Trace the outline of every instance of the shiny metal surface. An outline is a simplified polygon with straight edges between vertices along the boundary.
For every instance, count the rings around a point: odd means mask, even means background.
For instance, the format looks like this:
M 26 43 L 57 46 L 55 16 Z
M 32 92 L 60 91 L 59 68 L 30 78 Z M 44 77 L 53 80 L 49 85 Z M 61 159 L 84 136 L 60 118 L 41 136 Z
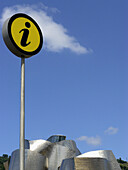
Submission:
M 45 167 L 46 169 L 45 164 L 46 166 L 46 160 L 45 156 L 42 155 L 36 152 L 31 151 L 27 149 L 25 149 L 25 170 L 46 170 Z M 9 170 L 19 170 L 20 166 L 20 151 L 18 150 L 16 150 L 12 153 L 11 158 L 10 164 L 9 166 Z
M 47 164 L 49 170 L 58 170 L 58 166 L 59 168 L 61 164 L 63 160 L 64 159 L 74 157 L 75 157 L 81 154 L 77 147 L 76 146 L 75 142 L 72 140 L 63 140 L 59 142 L 52 143 L 48 141 L 42 140 L 41 139 L 39 140 L 29 141 L 29 148 L 31 151 L 35 151 L 45 156 L 46 156 L 47 160 L 47 162 L 48 166 Z
M 44 149 L 42 153 L 42 154 L 46 153 L 45 154 L 48 159 L 48 169 L 51 170 L 58 170 L 59 166 L 60 167 L 63 160 L 64 159 L 74 157 L 76 157 L 78 153 L 76 153 L 76 149 L 74 148 L 75 149 L 70 149 L 69 147 L 61 145 L 60 143 L 58 144 L 59 143 L 55 143 L 51 145 L 50 144 L 50 148 L 49 146 L 45 151 L 44 153 Z M 70 143 L 73 141 L 66 141 L 64 142 L 70 145 Z
M 77 158 L 72 158 L 64 160 L 60 168 L 60 170 L 111 170 L 109 164 L 109 163 L 106 159 L 102 158 L 79 158 L 75 157 Z
M 69 149 L 74 151 L 76 156 L 80 155 L 81 153 L 77 147 L 75 141 L 71 140 L 67 140 L 59 142 L 58 143 L 58 144 L 69 148 Z
M 75 165 L 74 158 L 71 158 L 63 160 L 61 166 L 60 165 L 60 170 L 75 170 Z
M 32 140 L 34 141 L 25 140 L 25 170 L 76 170 L 121 170 L 119 165 L 115 157 L 112 152 L 113 151 L 106 150 L 102 150 L 89 152 L 82 154 L 81 154 L 74 141 L 72 140 L 63 140 L 59 142 L 57 142 L 51 143 L 50 141 L 39 139 L 41 140 Z M 9 170 L 19 170 L 19 150 L 17 150 L 12 153 L 11 161 L 9 168 Z
M 44 140 L 41 139 L 37 140 L 29 141 L 29 148 L 31 151 L 35 151 L 39 153 L 40 153 L 50 145 L 51 145 L 51 142 Z
M 113 170 L 121 170 L 121 169 L 114 155 L 111 150 L 97 150 L 99 151 L 94 151 L 88 152 L 78 156 L 77 158 L 84 158 L 82 157 L 87 158 L 85 157 L 90 158 L 104 158 L 108 160 L 110 164 L 110 168 Z
M 101 150 L 97 151 L 94 151 L 85 153 L 76 157 L 63 160 L 62 164 L 61 165 L 60 170 L 121 170 L 121 169 L 115 157 L 112 152 L 113 151 L 107 150 Z
M 25 140 L 25 170 L 36 170 L 42 170 L 42 167 L 49 170 L 58 170 L 59 166 L 60 167 L 63 160 L 64 159 L 68 158 L 75 157 L 81 154 L 77 147 L 76 146 L 75 142 L 71 140 L 63 140 L 59 142 L 57 142 L 51 143 L 50 141 L 39 139 L 41 140 L 32 140 L 34 141 Z M 19 170 L 19 150 L 17 150 L 12 153 L 11 163 L 9 167 L 9 170 Z M 33 164 L 37 164 L 35 166 Z M 33 169 L 30 168 L 33 167 L 33 168 Z M 42 155 L 42 159 L 41 157 Z

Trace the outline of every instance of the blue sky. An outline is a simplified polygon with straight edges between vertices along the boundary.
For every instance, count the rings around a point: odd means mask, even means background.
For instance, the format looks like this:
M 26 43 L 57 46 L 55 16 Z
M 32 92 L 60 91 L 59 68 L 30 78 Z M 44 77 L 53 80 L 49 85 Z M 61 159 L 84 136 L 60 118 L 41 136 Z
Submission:
M 75 140 L 79 149 L 83 153 L 89 151 L 101 149 L 108 150 L 112 150 L 117 158 L 121 157 L 126 160 L 128 157 L 128 149 L 127 145 L 128 141 L 127 133 L 128 125 L 128 107 L 126 106 L 128 102 L 128 60 L 127 53 L 128 35 L 127 30 L 128 26 L 127 19 L 128 14 L 127 10 L 128 2 L 127 0 L 75 0 L 65 0 L 61 1 L 57 0 L 46 0 L 42 1 L 28 0 L 25 1 L 7 0 L 2 2 L 0 9 L 1 12 L 0 17 L 1 31 L 2 25 L 5 19 L 18 12 L 23 12 L 33 17 L 38 23 L 43 31 L 44 41 L 44 45 L 40 53 L 26 60 L 26 85 L 25 90 L 26 94 L 26 98 L 25 102 L 26 106 L 25 112 L 26 116 L 26 124 L 25 137 L 30 140 L 39 139 L 47 139 L 50 135 L 57 134 L 64 134 L 69 139 Z M 0 105 L 1 125 L 0 156 L 4 153 L 11 154 L 12 151 L 19 148 L 20 96 L 20 58 L 16 57 L 8 50 L 3 41 L 1 32 L 0 37 L 0 49 L 1 53 L 0 72 L 1 83 L 0 84 Z

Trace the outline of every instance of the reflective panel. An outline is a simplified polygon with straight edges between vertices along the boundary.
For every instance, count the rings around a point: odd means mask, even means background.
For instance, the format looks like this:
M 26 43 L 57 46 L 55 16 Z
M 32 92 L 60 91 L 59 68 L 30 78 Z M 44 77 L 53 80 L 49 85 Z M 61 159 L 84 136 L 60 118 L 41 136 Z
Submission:
M 121 170 L 119 165 L 115 157 L 112 152 L 113 151 L 105 150 L 93 151 L 82 154 L 80 152 L 76 145 L 76 143 L 72 140 L 64 140 L 64 136 L 66 138 L 65 136 L 59 135 L 54 135 L 46 140 L 42 140 L 42 139 L 30 141 L 29 140 L 25 140 L 25 170 L 77 170 Z M 9 170 L 19 170 L 19 150 L 17 150 L 12 153 L 10 164 L 9 167 Z
M 103 158 L 107 159 L 110 163 L 110 168 L 113 170 L 113 169 L 117 170 L 121 170 L 119 165 L 114 155 L 111 150 L 97 150 L 99 151 L 94 151 L 88 152 L 78 156 L 78 158 L 84 158 L 82 157 L 87 158 L 85 157 L 92 158 L 92 157 L 95 158 L 93 157 L 98 158 Z
M 43 156 L 40 154 L 36 152 L 31 151 L 27 149 L 25 149 L 25 170 L 45 170 L 46 164 L 46 160 L 45 156 Z M 20 166 L 19 168 L 19 159 L 20 161 L 19 157 L 20 153 L 19 150 L 16 150 L 12 153 L 9 167 L 9 170 L 19 170 Z
M 60 170 L 111 170 L 109 164 L 109 163 L 106 159 L 102 158 L 79 158 L 75 157 L 77 158 L 72 158 L 64 160 L 60 168 Z
M 62 161 L 67 158 L 75 157 L 81 154 L 77 147 L 76 146 L 75 142 L 71 140 L 63 140 L 64 139 L 63 137 L 65 136 L 61 136 L 61 138 L 57 135 L 55 135 L 49 138 L 53 141 L 52 142 L 40 139 L 41 140 L 32 140 L 34 141 L 25 140 L 25 166 L 26 170 L 42 170 L 44 168 L 50 170 L 58 170 L 58 169 L 61 165 Z M 9 168 L 9 170 L 19 170 L 19 150 L 17 150 L 12 153 L 12 155 L 11 162 Z M 62 141 L 56 142 L 54 141 L 57 141 L 60 140 Z

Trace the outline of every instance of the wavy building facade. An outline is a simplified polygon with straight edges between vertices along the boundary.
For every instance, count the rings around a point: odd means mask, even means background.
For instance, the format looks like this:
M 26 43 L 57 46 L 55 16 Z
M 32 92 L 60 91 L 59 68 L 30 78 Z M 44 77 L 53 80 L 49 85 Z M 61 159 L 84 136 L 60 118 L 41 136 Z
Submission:
M 113 154 L 112 151 L 96 151 L 90 152 L 83 154 L 81 154 L 74 141 L 72 140 L 66 140 L 66 137 L 61 135 L 54 135 L 52 136 L 46 140 L 42 140 L 42 139 L 33 141 L 25 140 L 25 170 L 121 170 L 119 165 L 116 160 L 116 159 Z M 16 150 L 12 153 L 11 158 L 10 164 L 9 166 L 9 170 L 18 170 L 20 169 L 19 164 L 19 150 Z

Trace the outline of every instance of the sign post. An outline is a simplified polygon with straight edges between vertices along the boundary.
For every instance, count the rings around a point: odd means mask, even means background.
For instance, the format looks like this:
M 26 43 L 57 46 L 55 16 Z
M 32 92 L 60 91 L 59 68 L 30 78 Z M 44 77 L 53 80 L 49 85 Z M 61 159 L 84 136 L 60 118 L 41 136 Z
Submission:
M 21 58 L 21 101 L 20 116 L 20 170 L 24 170 L 25 168 L 25 151 L 24 147 L 25 148 L 24 146 L 26 145 L 24 145 L 25 141 L 24 143 L 25 135 L 25 59 L 23 58 Z
M 43 43 L 43 38 L 42 33 L 40 28 L 34 19 L 27 15 L 22 13 L 19 13 L 12 16 L 12 17 L 6 20 L 3 26 L 2 32 L 4 41 L 6 45 L 11 52 L 17 56 L 21 58 L 21 99 L 20 118 L 20 170 L 25 170 L 25 147 L 24 143 L 25 137 L 25 58 L 28 58 L 36 54 L 41 50 Z

